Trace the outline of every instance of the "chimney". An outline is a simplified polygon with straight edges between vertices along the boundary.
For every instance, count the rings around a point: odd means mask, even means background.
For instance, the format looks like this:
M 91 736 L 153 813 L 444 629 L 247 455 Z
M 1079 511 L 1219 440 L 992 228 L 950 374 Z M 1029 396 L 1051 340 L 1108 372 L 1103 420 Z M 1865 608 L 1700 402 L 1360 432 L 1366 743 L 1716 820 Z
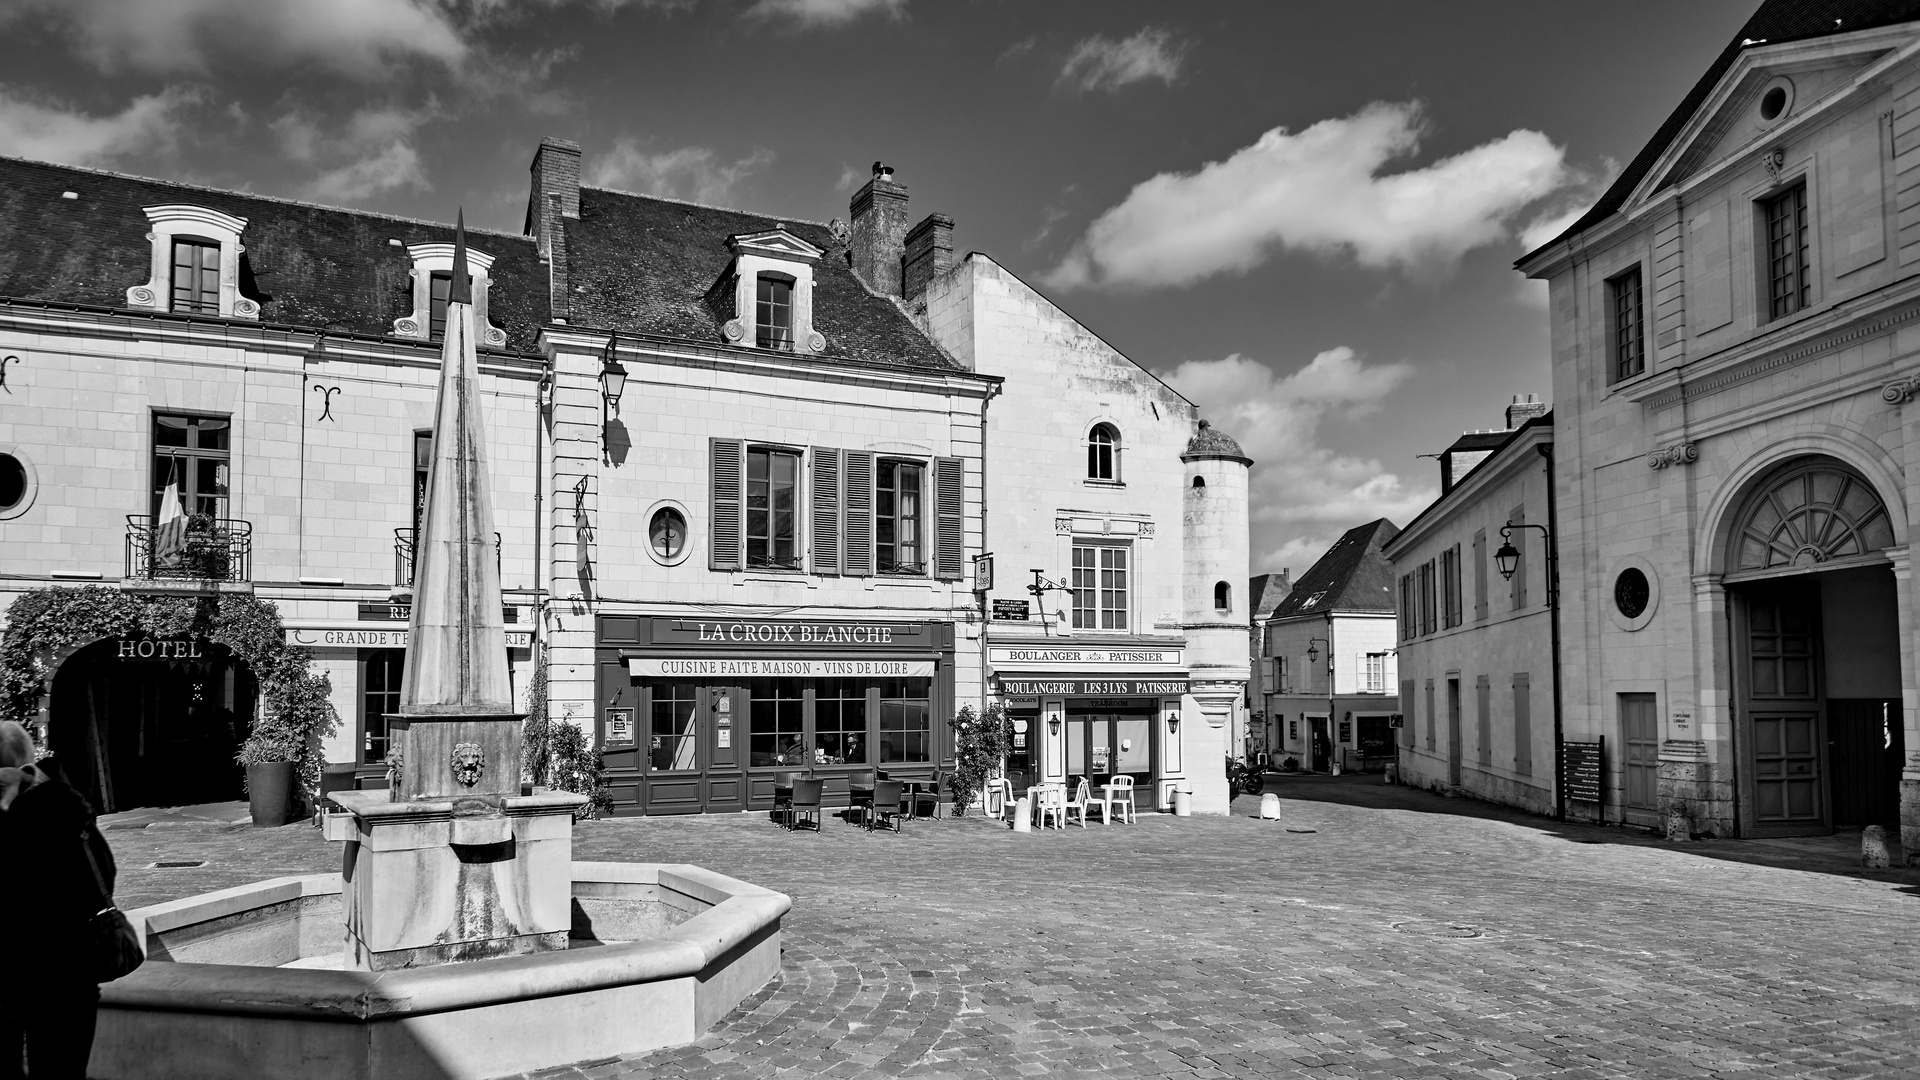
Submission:
M 1506 410 L 1506 429 L 1511 430 L 1519 428 L 1527 421 L 1546 414 L 1550 407 L 1544 402 L 1538 401 L 1535 394 L 1527 393 L 1524 402 L 1520 395 L 1514 395 L 1511 403 Z
M 901 295 L 901 268 L 907 222 L 907 188 L 893 180 L 893 169 L 875 161 L 871 178 L 850 200 L 851 234 L 848 242 L 852 268 L 867 285 L 877 292 L 896 297 Z
M 542 139 L 531 165 L 531 189 L 523 233 L 536 238 L 541 259 L 549 259 L 552 251 L 552 233 L 557 220 L 553 207 L 558 207 L 558 216 L 578 219 L 581 151 L 578 143 L 546 136 Z M 548 195 L 558 195 L 556 201 Z
M 931 281 L 947 272 L 952 267 L 952 241 L 953 221 L 948 215 L 933 213 L 924 219 L 905 235 L 902 265 L 902 296 L 910 302 L 923 296 Z

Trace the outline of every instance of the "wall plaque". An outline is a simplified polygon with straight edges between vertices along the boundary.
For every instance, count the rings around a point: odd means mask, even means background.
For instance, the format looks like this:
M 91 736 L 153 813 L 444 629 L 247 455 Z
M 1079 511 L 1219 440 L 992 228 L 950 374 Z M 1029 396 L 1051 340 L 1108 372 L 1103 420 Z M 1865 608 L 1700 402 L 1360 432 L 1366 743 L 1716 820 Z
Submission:
M 1030 621 L 1030 602 L 1023 599 L 994 599 L 991 604 L 991 618 L 996 621 Z

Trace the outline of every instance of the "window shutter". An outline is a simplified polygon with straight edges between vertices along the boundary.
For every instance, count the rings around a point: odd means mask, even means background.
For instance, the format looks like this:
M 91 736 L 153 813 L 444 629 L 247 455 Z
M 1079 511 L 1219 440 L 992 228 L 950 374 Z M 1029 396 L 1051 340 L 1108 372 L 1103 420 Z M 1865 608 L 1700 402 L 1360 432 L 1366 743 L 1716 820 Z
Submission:
M 710 570 L 739 570 L 744 563 L 742 509 L 743 497 L 744 445 L 741 440 L 710 438 L 711 494 L 712 498 L 710 538 Z
M 846 450 L 842 457 L 842 506 L 843 524 L 842 565 L 843 573 L 850 576 L 871 577 L 874 573 L 874 453 Z
M 941 457 L 934 460 L 935 474 L 937 531 L 934 577 L 940 580 L 959 580 L 963 575 L 964 551 L 964 460 L 956 457 Z
M 836 575 L 840 573 L 840 478 L 840 450 L 815 446 L 811 451 L 812 571 L 817 574 Z

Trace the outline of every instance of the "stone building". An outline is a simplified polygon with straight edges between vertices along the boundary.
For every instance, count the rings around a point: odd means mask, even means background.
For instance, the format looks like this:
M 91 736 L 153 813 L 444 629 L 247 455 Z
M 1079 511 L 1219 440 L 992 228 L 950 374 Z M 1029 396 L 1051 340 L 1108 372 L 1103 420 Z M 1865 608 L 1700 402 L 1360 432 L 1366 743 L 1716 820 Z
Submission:
M 1395 579 L 1398 619 L 1398 681 L 1402 720 L 1396 739 L 1399 776 L 1403 782 L 1549 813 L 1554 810 L 1556 746 L 1553 723 L 1551 593 L 1542 525 L 1547 519 L 1553 437 L 1551 414 L 1540 414 L 1511 429 L 1466 472 L 1443 482 L 1443 494 L 1383 546 Z M 1505 542 L 1517 552 L 1512 577 L 1503 577 L 1494 559 Z
M 1812 833 L 1898 819 L 1907 851 L 1920 850 L 1920 748 L 1910 543 L 1920 489 L 1920 441 L 1912 426 L 1920 300 L 1920 140 L 1920 6 L 1910 2 L 1810 4 L 1790 0 L 1762 5 L 1590 212 L 1518 266 L 1549 285 L 1563 612 L 1565 738 L 1606 743 L 1601 802 L 1569 801 L 1570 814 L 1657 823 L 1677 814 L 1682 828 L 1723 837 Z
M 1085 681 L 1045 699 L 1065 725 L 1045 760 L 1057 774 L 1076 731 L 1084 748 L 1150 744 L 1146 787 L 1184 779 L 1183 758 L 1209 760 L 1244 684 L 1244 654 L 1221 653 L 1216 638 L 1246 631 L 1230 588 L 1218 607 L 1204 578 L 1245 579 L 1245 458 L 1198 423 L 1191 405 L 1116 354 L 1088 363 L 1061 349 L 1055 374 L 987 309 L 926 316 L 930 282 L 952 297 L 984 257 L 951 266 L 950 223 L 936 214 L 908 232 L 905 187 L 880 170 L 852 201 L 850 221 L 819 224 L 581 186 L 579 147 L 546 139 L 535 154 L 524 236 L 471 231 L 499 544 L 516 700 L 542 679 L 550 717 L 580 725 L 605 758 L 618 813 L 682 813 L 767 807 L 776 772 L 812 767 L 842 799 L 849 774 L 868 767 L 924 778 L 954 755 L 949 718 L 990 694 L 986 595 L 972 581 L 973 558 L 995 543 L 987 507 L 999 505 L 1011 558 L 1068 582 L 1082 547 L 1096 552 L 1072 608 L 1103 624 L 1072 635 L 1084 654 L 1045 673 Z M 252 594 L 278 606 L 291 641 L 315 648 L 343 723 L 326 756 L 361 786 L 384 784 L 385 726 L 404 673 L 410 537 L 416 525 L 452 248 L 450 227 L 85 170 L 0 159 L 11 210 L 0 222 L 0 375 L 0 546 L 7 555 L 0 593 L 89 580 L 129 590 Z M 50 661 L 39 720 L 56 746 L 95 756 L 128 794 L 158 770 L 226 764 L 253 708 L 248 672 L 224 656 L 120 658 L 113 638 Z M 219 570 L 183 565 L 168 536 L 187 522 L 220 540 Z M 1081 469 L 1103 445 L 1116 475 L 1083 489 Z M 1014 522 L 1050 520 L 1049 541 L 1027 550 Z M 182 750 L 154 733 L 206 729 Z M 1203 807 L 1225 808 L 1201 775 L 1193 784 Z M 1028 466 L 1060 487 L 1029 487 L 1015 479 Z
M 1297 581 L 1261 624 L 1265 676 L 1261 707 L 1275 730 L 1273 754 L 1311 771 L 1381 768 L 1393 758 L 1392 722 L 1402 707 L 1396 692 L 1399 668 L 1395 648 L 1395 601 L 1391 569 L 1382 549 L 1399 531 L 1384 517 L 1347 531 Z
M 1266 625 L 1275 608 L 1289 595 L 1292 585 L 1289 569 L 1254 575 L 1249 580 L 1249 614 L 1251 623 L 1248 638 L 1251 677 L 1249 685 L 1249 715 L 1242 752 L 1260 760 L 1260 755 L 1272 756 L 1279 744 L 1279 724 L 1267 711 L 1266 697 L 1279 691 L 1274 658 L 1266 655 Z

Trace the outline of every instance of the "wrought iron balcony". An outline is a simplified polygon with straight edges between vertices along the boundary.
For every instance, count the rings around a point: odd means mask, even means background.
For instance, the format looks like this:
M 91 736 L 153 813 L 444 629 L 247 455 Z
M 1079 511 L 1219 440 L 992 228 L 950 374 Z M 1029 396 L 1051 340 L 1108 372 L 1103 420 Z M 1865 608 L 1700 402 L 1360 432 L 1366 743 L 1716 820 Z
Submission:
M 394 545 L 395 559 L 393 585 L 397 587 L 411 587 L 414 576 L 414 558 L 416 530 L 411 528 L 396 528 Z M 497 531 L 494 535 L 496 551 L 496 570 L 500 570 L 501 546 L 501 536 Z
M 151 515 L 127 515 L 126 550 L 126 578 L 140 580 L 170 579 L 224 582 L 247 582 L 251 580 L 251 523 L 245 520 L 198 515 L 158 524 Z

